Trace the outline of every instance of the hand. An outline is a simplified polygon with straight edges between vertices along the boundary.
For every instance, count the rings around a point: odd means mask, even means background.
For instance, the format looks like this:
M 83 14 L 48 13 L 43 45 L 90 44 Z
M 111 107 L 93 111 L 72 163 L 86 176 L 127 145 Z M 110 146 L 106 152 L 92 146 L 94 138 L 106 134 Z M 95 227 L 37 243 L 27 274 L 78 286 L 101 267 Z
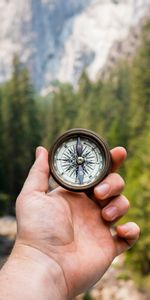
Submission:
M 14 251 L 20 255 L 24 250 L 34 261 L 34 255 L 39 262 L 44 265 L 49 261 L 53 261 L 56 266 L 61 269 L 61 279 L 63 283 L 59 282 L 58 286 L 65 288 L 68 294 L 67 298 L 70 299 L 82 292 L 97 282 L 108 268 L 115 257 L 126 250 L 133 245 L 139 236 L 139 227 L 134 223 L 129 223 L 122 225 L 116 227 L 116 235 L 112 236 L 110 229 L 111 225 L 126 213 L 129 207 L 129 202 L 121 193 L 124 187 L 124 180 L 115 171 L 122 163 L 126 156 L 126 152 L 124 148 L 120 147 L 115 148 L 111 152 L 113 164 L 111 173 L 99 185 L 94 188 L 94 195 L 95 201 L 91 200 L 86 194 L 69 192 L 60 187 L 48 193 L 48 177 L 49 173 L 48 156 L 46 149 L 38 147 L 36 153 L 36 160 L 30 172 L 16 203 L 16 211 L 18 230 Z M 46 272 L 51 272 L 48 267 Z

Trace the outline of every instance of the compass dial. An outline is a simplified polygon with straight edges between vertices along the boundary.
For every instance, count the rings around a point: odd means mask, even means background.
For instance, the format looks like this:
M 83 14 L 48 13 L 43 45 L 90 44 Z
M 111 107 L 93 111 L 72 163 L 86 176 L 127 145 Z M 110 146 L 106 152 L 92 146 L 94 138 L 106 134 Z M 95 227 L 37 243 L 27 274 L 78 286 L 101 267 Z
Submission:
M 110 153 L 106 145 L 103 140 L 99 138 L 96 134 L 90 131 L 83 129 L 74 129 L 67 132 L 58 139 L 55 143 L 50 152 L 50 162 L 51 172 L 55 180 L 61 185 L 66 188 L 70 190 L 79 191 L 87 190 L 95 185 L 100 181 L 108 174 L 110 167 L 111 160 L 110 157 Z

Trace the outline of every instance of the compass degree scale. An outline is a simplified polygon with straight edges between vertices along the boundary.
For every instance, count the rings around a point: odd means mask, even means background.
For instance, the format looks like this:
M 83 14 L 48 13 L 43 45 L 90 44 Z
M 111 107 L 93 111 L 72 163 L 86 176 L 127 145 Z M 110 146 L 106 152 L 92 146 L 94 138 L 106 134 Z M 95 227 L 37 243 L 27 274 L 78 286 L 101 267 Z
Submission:
M 69 190 L 80 192 L 83 191 L 87 191 L 92 188 L 102 180 L 109 173 L 111 166 L 111 157 L 109 149 L 105 141 L 101 138 L 95 133 L 91 131 L 84 129 L 79 128 L 73 129 L 66 132 L 57 139 L 51 148 L 49 154 L 49 161 L 51 173 L 56 182 L 60 185 Z

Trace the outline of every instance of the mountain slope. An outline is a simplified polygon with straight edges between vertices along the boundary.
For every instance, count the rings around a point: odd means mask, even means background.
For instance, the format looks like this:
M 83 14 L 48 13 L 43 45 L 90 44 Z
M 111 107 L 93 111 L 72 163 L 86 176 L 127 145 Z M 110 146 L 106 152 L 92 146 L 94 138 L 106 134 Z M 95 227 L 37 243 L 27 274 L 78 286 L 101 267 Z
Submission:
M 40 90 L 46 87 L 55 80 L 59 80 L 63 82 L 70 82 L 75 84 L 80 76 L 82 70 L 86 67 L 90 75 L 91 79 L 95 79 L 100 70 L 105 64 L 110 51 L 115 42 L 126 39 L 132 26 L 137 26 L 140 20 L 150 7 L 150 0 L 76 0 L 70 0 L 66 1 L 62 0 L 29 0 L 15 1 L 1 0 L 0 5 L 0 18 L 1 22 L 0 41 L 0 82 L 6 80 L 11 75 L 11 64 L 13 55 L 16 53 L 20 56 L 21 61 L 29 68 L 31 76 L 36 87 Z

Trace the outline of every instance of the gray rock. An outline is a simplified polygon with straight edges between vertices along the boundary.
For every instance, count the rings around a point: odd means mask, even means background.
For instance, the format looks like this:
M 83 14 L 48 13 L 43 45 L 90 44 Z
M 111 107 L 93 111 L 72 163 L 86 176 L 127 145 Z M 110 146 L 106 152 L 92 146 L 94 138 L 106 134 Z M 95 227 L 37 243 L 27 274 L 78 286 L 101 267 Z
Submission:
M 15 0 L 11 1 L 5 0 L 0 0 L 0 18 L 1 22 L 0 39 L 0 80 L 1 82 L 9 78 L 11 74 L 12 57 L 15 53 L 19 55 L 22 63 L 28 67 L 33 81 L 37 89 L 44 91 L 51 84 L 56 80 L 63 82 L 69 82 L 75 85 L 80 77 L 82 71 L 86 68 L 92 80 L 94 80 L 104 66 L 109 54 L 113 47 L 114 43 L 121 41 L 126 40 L 130 32 L 130 28 L 136 26 L 150 7 L 150 0 L 122 0 L 118 1 L 108 0 L 34 0 Z

